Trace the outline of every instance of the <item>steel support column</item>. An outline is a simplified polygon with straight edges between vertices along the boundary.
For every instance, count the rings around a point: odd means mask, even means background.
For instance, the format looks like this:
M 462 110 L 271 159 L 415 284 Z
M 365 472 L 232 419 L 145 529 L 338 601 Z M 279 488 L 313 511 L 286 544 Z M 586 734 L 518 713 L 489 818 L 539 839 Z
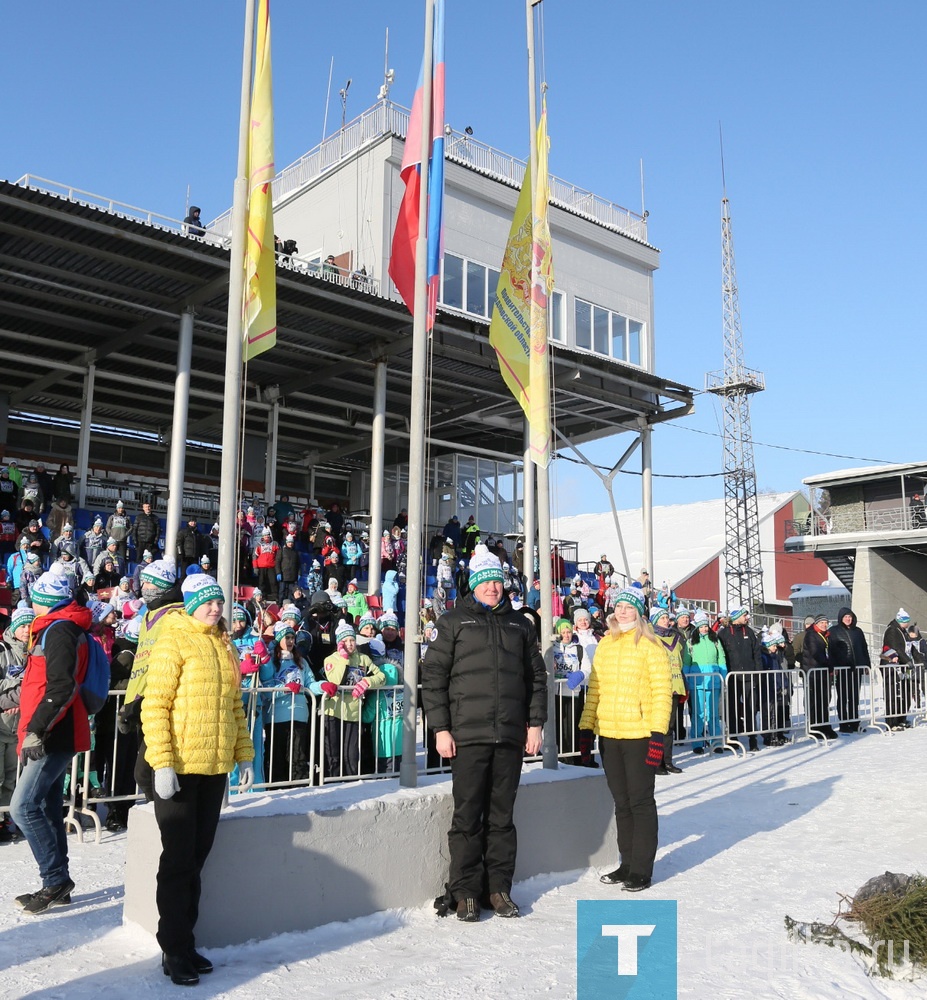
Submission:
M 193 308 L 188 308 L 182 314 L 179 328 L 176 372 L 174 394 L 174 406 L 170 450 L 168 505 L 164 542 L 164 556 L 170 559 L 176 552 L 176 541 L 181 522 L 185 468 L 185 458 L 194 319 Z M 177 570 L 180 575 L 182 568 L 178 565 Z
M 77 469 L 78 487 L 78 508 L 86 508 L 87 486 L 87 481 L 89 473 L 89 450 L 96 367 L 92 361 L 88 366 L 84 377 L 83 402 L 79 436 Z
M 383 492 L 387 373 L 387 362 L 378 359 L 375 367 L 372 426 L 371 436 L 370 503 L 370 531 L 368 559 L 368 595 L 374 595 L 378 593 L 381 583 L 381 574 L 380 551 L 383 517 Z
M 278 437 L 280 406 L 279 397 L 271 400 L 271 407 L 268 415 L 267 436 L 267 442 L 265 454 L 265 509 L 275 503 L 278 448 Z
M 652 580 L 656 580 L 655 569 L 653 562 L 653 525 L 652 458 L 652 427 L 642 420 L 640 436 L 641 440 L 642 480 L 641 496 L 644 562 Z

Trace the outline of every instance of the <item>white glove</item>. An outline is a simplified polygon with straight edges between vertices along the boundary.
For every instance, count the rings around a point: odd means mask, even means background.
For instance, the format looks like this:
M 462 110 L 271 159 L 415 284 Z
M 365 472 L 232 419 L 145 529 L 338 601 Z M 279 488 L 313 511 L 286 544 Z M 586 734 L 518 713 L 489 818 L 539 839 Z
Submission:
M 241 792 L 248 791 L 252 786 L 254 782 L 254 770 L 252 762 L 240 762 L 238 766 L 239 772 L 238 790 Z
M 173 767 L 165 767 L 155 770 L 154 775 L 154 785 L 155 791 L 159 798 L 166 800 L 171 799 L 180 789 L 178 777 Z

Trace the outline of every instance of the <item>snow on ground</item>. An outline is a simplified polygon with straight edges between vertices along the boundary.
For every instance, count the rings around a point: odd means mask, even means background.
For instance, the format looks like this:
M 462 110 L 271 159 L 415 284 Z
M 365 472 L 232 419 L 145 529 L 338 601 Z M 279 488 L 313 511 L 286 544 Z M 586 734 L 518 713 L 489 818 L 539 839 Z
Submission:
M 841 738 L 835 746 L 819 749 L 804 743 L 735 760 L 728 757 L 678 755 L 684 774 L 657 778 L 662 840 L 652 889 L 641 897 L 678 900 L 679 944 L 679 997 L 695 1000 L 812 1000 L 923 997 L 926 983 L 868 978 L 857 957 L 821 946 L 789 943 L 782 917 L 830 921 L 841 893 L 851 894 L 869 878 L 886 870 L 909 873 L 923 870 L 927 810 L 921 764 L 927 757 L 927 727 L 890 736 L 872 734 Z M 525 913 L 519 921 L 486 917 L 476 926 L 436 917 L 430 907 L 393 911 L 209 953 L 217 968 L 198 985 L 196 996 L 242 998 L 277 996 L 395 1000 L 497 996 L 569 998 L 575 994 L 576 900 L 615 898 L 621 891 L 600 884 L 593 870 L 539 876 L 516 885 L 513 894 Z M 0 846 L 0 968 L 3 997 L 75 1000 L 176 997 L 178 990 L 160 973 L 156 941 L 137 927 L 121 925 L 125 834 L 108 837 L 102 845 L 71 843 L 72 875 L 77 883 L 73 905 L 30 918 L 13 906 L 13 896 L 37 887 L 35 864 L 25 842 Z

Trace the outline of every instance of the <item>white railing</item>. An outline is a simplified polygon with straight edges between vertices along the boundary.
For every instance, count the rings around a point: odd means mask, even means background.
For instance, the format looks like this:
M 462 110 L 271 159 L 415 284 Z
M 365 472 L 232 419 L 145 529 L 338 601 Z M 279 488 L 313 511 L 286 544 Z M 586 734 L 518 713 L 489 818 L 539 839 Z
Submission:
M 380 102 L 281 171 L 273 181 L 274 201 L 279 203 L 367 144 L 387 134 L 404 138 L 408 132 L 409 110 L 388 102 Z M 644 217 L 555 176 L 550 176 L 551 203 L 646 243 L 647 225 Z M 446 131 L 445 152 L 446 159 L 466 165 L 514 186 L 521 186 L 527 162 L 447 127 Z M 215 233 L 228 234 L 230 221 L 230 209 L 213 221 L 208 228 Z
M 923 664 L 905 667 L 884 664 L 870 668 L 800 669 L 727 672 L 722 668 L 692 668 L 684 675 L 688 699 L 670 726 L 674 744 L 700 755 L 710 748 L 744 757 L 749 746 L 775 746 L 807 739 L 822 747 L 827 741 L 822 731 L 829 727 L 847 733 L 884 734 L 927 723 L 927 678 Z M 307 693 L 284 694 L 277 688 L 243 688 L 248 721 L 258 754 L 256 765 L 256 790 L 284 794 L 292 788 L 363 779 L 397 777 L 398 761 L 378 745 L 381 724 L 398 724 L 400 720 L 381 716 L 380 694 L 404 691 L 400 685 L 369 690 L 365 696 L 375 707 L 369 722 L 347 729 L 338 721 L 335 740 L 343 760 L 346 747 L 351 743 L 353 767 L 333 769 L 326 764 L 325 718 L 321 711 L 327 700 Z M 126 809 L 142 799 L 131 772 L 137 749 L 136 735 L 99 725 L 96 749 L 75 756 L 64 800 L 65 821 L 81 838 L 88 824 L 99 844 L 103 830 L 98 807 Z M 575 695 L 558 683 L 554 717 L 547 722 L 558 730 L 558 754 L 563 762 L 597 767 L 596 748 L 582 745 L 577 727 L 584 688 Z M 449 763 L 439 758 L 426 719 L 418 725 L 417 768 L 422 773 L 447 772 Z M 282 696 L 292 703 L 283 721 L 264 730 L 262 706 L 268 697 Z M 112 720 L 125 699 L 124 691 L 113 691 L 106 711 Z M 296 699 L 308 699 L 308 723 L 295 724 Z M 0 821 L 9 811 L 8 805 L 0 808 Z M 273 763 L 280 756 L 283 773 Z M 233 772 L 232 785 L 234 792 L 238 773 Z M 301 752 L 293 757 L 297 740 Z
M 927 529 L 927 513 L 922 506 L 915 504 L 881 508 L 856 508 L 850 511 L 832 507 L 826 514 L 808 515 L 806 519 L 787 521 L 787 537 L 798 535 L 825 535 L 845 533 L 902 531 Z
M 213 244 L 228 247 L 229 243 L 224 234 L 220 234 L 207 230 L 202 236 L 188 232 L 188 226 L 184 221 L 96 194 L 55 181 L 29 174 L 25 174 L 16 181 L 16 185 L 41 190 L 73 202 L 102 210 L 121 217 L 134 219 L 159 228 L 180 233 L 194 239 Z

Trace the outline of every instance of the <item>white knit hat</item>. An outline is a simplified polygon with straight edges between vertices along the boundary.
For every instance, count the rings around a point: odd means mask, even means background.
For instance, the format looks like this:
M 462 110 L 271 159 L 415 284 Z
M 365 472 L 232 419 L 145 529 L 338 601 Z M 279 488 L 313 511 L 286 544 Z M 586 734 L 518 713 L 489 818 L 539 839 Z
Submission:
M 30 599 L 33 604 L 37 604 L 45 608 L 52 608 L 66 601 L 70 601 L 72 597 L 67 577 L 51 572 L 46 572 L 30 587 Z
M 493 581 L 504 583 L 504 576 L 499 558 L 495 555 L 483 544 L 478 544 L 475 548 L 469 564 L 469 583 L 471 590 L 483 583 Z
M 348 622 L 343 620 L 338 623 L 335 632 L 335 637 L 338 642 L 345 638 L 350 637 L 356 637 L 356 633 L 354 627 Z
M 224 593 L 214 577 L 202 573 L 193 573 L 186 577 L 182 584 L 182 589 L 185 611 L 191 615 L 198 607 L 212 600 L 225 601 Z
M 168 590 L 176 581 L 174 566 L 166 560 L 157 560 L 146 565 L 139 573 L 140 582 L 152 584 L 160 590 Z

